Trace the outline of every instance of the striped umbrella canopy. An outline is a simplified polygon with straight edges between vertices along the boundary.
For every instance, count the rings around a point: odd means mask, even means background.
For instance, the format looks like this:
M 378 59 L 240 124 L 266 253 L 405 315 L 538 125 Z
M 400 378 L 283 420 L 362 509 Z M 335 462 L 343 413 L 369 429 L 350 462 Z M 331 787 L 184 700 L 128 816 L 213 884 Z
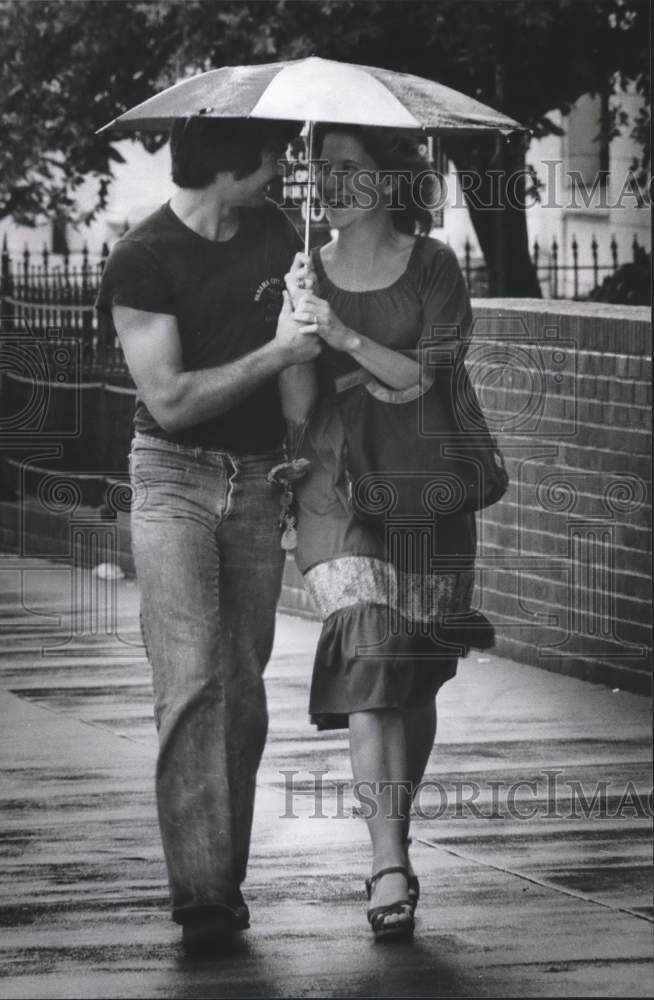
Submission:
M 524 128 L 518 122 L 458 91 L 422 77 L 390 70 L 310 57 L 299 60 L 256 65 L 222 67 L 183 80 L 118 116 L 98 131 L 167 130 L 175 119 L 196 116 L 316 121 L 430 130 L 440 133 L 461 132 L 475 133 L 494 132 L 505 134 Z
M 310 57 L 304 59 L 256 65 L 222 67 L 185 79 L 120 115 L 98 131 L 114 130 L 126 133 L 140 130 L 167 131 L 176 119 L 192 117 L 270 119 L 309 122 L 308 157 L 310 168 L 307 202 L 312 188 L 312 142 L 314 121 L 419 130 L 441 135 L 454 133 L 507 135 L 516 131 L 527 131 L 518 122 L 461 92 L 424 78 L 391 70 Z M 310 213 L 306 210 L 305 252 L 309 244 Z

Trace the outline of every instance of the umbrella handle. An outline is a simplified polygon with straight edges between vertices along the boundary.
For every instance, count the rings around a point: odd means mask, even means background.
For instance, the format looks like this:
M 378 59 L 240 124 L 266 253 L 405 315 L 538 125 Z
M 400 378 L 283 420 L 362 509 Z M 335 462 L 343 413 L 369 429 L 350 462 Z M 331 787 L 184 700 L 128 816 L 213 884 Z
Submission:
M 310 236 L 310 229 L 313 185 L 313 121 L 309 121 L 308 144 L 308 167 L 305 212 L 304 254 L 308 256 L 309 252 Z

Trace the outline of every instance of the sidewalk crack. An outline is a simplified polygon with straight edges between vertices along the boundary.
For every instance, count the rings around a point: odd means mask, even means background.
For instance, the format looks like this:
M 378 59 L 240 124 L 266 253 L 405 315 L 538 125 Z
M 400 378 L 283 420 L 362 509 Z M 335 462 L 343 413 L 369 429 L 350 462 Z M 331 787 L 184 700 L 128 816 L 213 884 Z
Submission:
M 443 846 L 439 843 L 422 839 L 414 834 L 413 840 L 433 849 L 438 849 L 456 858 L 494 870 L 524 880 L 540 887 L 545 888 L 576 899 L 603 907 L 615 912 L 623 913 L 650 923 L 654 923 L 654 918 L 630 908 L 605 901 L 578 890 L 570 889 L 513 869 L 464 854 Z

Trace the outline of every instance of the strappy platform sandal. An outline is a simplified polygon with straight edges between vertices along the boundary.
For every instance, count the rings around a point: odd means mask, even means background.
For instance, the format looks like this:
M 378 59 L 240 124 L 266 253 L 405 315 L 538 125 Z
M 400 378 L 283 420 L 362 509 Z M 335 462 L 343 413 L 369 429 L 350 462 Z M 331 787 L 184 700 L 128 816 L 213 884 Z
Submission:
M 367 911 L 367 917 L 373 931 L 376 942 L 383 941 L 411 940 L 413 936 L 415 925 L 412 906 L 407 897 L 390 904 L 374 907 Z M 396 873 L 402 874 L 408 883 L 410 879 L 406 867 L 396 866 L 382 869 L 365 881 L 367 897 L 370 901 L 374 884 L 385 875 Z
M 408 885 L 407 896 L 414 912 L 416 908 L 420 897 L 420 886 L 418 878 L 415 874 L 409 874 L 407 879 Z M 408 849 L 412 842 L 412 838 L 409 837 L 401 843 L 407 850 L 407 863 L 408 861 Z

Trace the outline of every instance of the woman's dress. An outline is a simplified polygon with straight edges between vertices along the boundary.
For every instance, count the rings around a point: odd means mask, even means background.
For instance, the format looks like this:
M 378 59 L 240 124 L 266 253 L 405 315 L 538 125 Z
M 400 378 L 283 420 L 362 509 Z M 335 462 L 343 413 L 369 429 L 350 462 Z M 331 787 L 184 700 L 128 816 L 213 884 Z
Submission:
M 346 430 L 339 397 L 367 378 L 367 389 L 392 404 L 403 400 L 402 390 L 390 390 L 361 370 L 349 354 L 326 348 L 319 360 L 320 397 L 307 425 L 299 454 L 311 462 L 308 476 L 297 485 L 297 563 L 323 624 L 314 662 L 309 711 L 319 729 L 346 728 L 351 712 L 387 708 L 400 709 L 425 704 L 456 671 L 458 657 L 437 636 L 442 616 L 469 610 L 472 596 L 476 539 L 474 514 L 466 513 L 439 521 L 427 512 L 419 525 L 394 524 L 390 518 L 382 530 L 357 516 L 351 507 L 346 458 Z M 416 357 L 419 341 L 461 346 L 470 334 L 472 319 L 467 290 L 456 257 L 447 245 L 427 237 L 417 237 L 405 272 L 390 286 L 372 291 L 350 293 L 332 284 L 316 251 L 313 256 L 319 295 L 328 301 L 339 319 L 353 330 L 389 348 Z

